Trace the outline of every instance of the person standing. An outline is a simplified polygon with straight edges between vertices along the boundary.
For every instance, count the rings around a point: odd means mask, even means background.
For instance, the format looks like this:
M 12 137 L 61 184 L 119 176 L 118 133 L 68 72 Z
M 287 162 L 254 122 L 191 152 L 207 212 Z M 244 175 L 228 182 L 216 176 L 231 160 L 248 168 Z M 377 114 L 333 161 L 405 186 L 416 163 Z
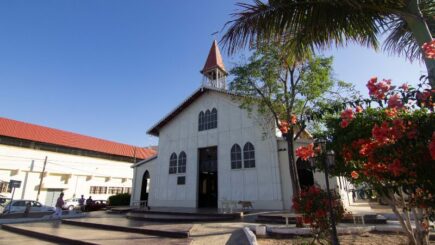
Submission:
M 57 200 L 55 207 L 56 209 L 54 216 L 57 218 L 61 218 L 62 214 L 62 208 L 64 205 L 64 201 L 63 199 L 64 193 L 62 192 Z
M 81 195 L 81 197 L 78 201 L 79 206 L 81 211 L 83 212 L 84 210 L 85 200 L 84 195 Z
M 91 206 L 93 203 L 92 197 L 90 195 L 89 197 L 86 201 L 86 205 L 85 210 L 87 211 L 91 211 Z

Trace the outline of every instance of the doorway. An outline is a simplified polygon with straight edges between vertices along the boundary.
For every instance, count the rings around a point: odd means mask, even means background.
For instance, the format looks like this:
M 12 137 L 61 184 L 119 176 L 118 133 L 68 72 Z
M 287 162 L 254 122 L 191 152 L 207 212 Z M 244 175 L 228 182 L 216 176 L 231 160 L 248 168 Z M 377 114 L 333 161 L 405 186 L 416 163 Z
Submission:
M 218 178 L 217 165 L 218 161 L 217 156 L 217 146 L 211 147 L 198 149 L 198 156 L 199 161 L 198 174 L 198 208 L 217 208 L 218 192 Z
M 300 158 L 299 157 L 296 163 L 299 180 L 299 182 L 301 189 L 306 189 L 314 185 L 314 177 L 312 169 L 312 167 L 309 161 L 305 161 Z
M 141 197 L 140 199 L 141 201 L 145 200 L 148 200 L 149 193 L 149 189 L 150 177 L 148 170 L 147 172 L 146 170 L 143 176 L 142 183 L 141 193 Z

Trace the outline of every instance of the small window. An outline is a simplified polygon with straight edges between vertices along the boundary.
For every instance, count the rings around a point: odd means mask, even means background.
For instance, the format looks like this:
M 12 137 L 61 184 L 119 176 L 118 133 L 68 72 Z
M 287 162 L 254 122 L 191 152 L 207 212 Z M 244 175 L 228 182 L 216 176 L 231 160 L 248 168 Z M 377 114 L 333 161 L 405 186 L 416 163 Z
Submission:
M 231 169 L 241 169 L 242 167 L 242 158 L 241 149 L 239 145 L 238 144 L 234 144 L 231 149 Z
M 185 176 L 178 176 L 177 179 L 177 185 L 185 185 Z
M 9 188 L 9 183 L 7 182 L 0 182 L 0 192 L 6 193 L 9 192 L 9 193 L 11 192 L 11 188 Z
M 211 121 L 210 128 L 217 128 L 217 109 L 215 108 L 213 108 L 211 112 L 210 121 Z
M 176 153 L 172 153 L 170 157 L 169 168 L 169 174 L 173 174 L 177 172 L 177 157 Z
M 184 151 L 182 151 L 179 156 L 178 163 L 178 173 L 185 173 L 186 171 L 186 155 Z
M 206 110 L 205 115 L 205 121 L 204 119 L 205 123 L 204 121 L 205 126 L 205 130 L 207 130 L 211 128 L 211 114 L 209 110 Z
M 202 110 L 199 114 L 198 119 L 198 129 L 199 131 L 203 131 L 204 129 L 204 113 Z
M 247 142 L 244 147 L 243 149 L 244 167 L 245 168 L 255 168 L 255 150 L 253 145 L 249 142 Z
M 103 186 L 91 186 L 90 188 L 90 192 L 88 193 L 93 194 L 106 194 L 107 192 L 107 187 Z
M 123 192 L 123 187 L 109 187 L 108 191 L 108 195 L 109 194 L 113 195 L 120 194 Z

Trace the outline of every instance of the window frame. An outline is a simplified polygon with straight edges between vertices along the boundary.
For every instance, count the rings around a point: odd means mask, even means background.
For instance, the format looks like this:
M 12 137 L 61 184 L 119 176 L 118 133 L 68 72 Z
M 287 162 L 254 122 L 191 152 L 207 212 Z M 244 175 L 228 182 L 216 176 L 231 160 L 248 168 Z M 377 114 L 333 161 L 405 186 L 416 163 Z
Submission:
M 198 116 L 198 131 L 202 131 L 205 130 L 204 127 L 204 113 L 205 112 L 201 111 Z
M 243 148 L 243 167 L 246 168 L 255 168 L 255 149 L 254 145 L 250 142 L 246 142 Z
M 186 173 L 187 157 L 186 153 L 183 151 L 181 151 L 178 157 L 178 161 L 177 172 L 180 173 Z
M 241 169 L 242 169 L 242 161 L 243 163 L 242 154 L 242 150 L 240 146 L 237 143 L 232 146 L 230 151 L 231 167 L 232 170 Z
M 178 161 L 177 154 L 174 152 L 173 152 L 170 157 L 169 162 L 169 174 L 176 174 L 177 172 L 177 159 Z

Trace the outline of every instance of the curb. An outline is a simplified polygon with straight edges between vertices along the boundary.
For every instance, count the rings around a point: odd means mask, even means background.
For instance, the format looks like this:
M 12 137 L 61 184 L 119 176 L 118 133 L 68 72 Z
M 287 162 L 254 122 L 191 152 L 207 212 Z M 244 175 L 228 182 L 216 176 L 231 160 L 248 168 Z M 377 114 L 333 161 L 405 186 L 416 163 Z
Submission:
M 249 227 L 244 227 L 243 230 L 246 237 L 250 245 L 255 245 L 259 244 L 257 242 L 256 235 L 251 231 Z
M 62 220 L 63 225 L 64 224 L 73 225 L 77 226 L 94 228 L 108 230 L 127 232 L 158 236 L 162 237 L 177 238 L 189 238 L 189 232 L 173 231 L 154 230 L 150 229 L 139 228 L 119 226 L 113 225 L 94 223 L 78 221 L 68 220 Z
M 52 218 L 52 216 L 51 215 L 38 218 L 18 218 L 4 219 L 0 219 L 0 225 L 13 224 L 25 223 L 38 222 L 50 221 L 57 220 L 67 219 L 82 218 L 87 216 L 84 214 L 77 214 L 75 215 L 63 215 L 61 219 L 57 218 Z
M 15 227 L 8 225 L 1 225 L 2 229 L 19 234 L 48 241 L 50 242 L 54 242 L 59 244 L 90 245 L 97 245 L 99 244 L 87 242 L 56 236 L 48 234 L 32 231 Z

